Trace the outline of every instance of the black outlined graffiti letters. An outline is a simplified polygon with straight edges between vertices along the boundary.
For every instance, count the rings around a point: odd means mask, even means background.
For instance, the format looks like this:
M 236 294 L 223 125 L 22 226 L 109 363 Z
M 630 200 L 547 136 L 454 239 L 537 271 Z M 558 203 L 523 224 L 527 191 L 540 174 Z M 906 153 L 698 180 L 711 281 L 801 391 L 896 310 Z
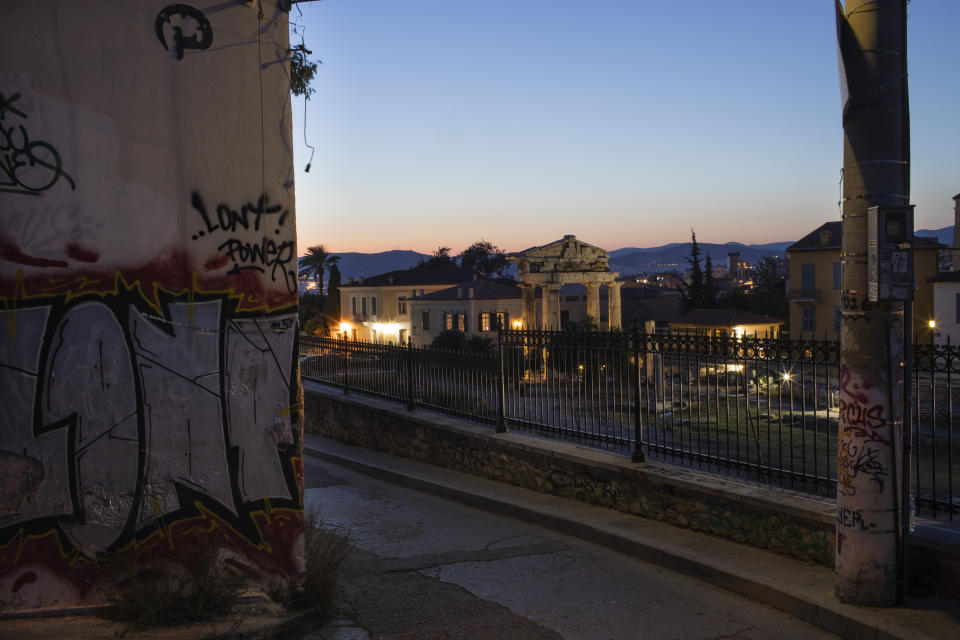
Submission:
M 295 313 L 242 312 L 222 294 L 172 294 L 162 300 L 160 316 L 135 289 L 123 288 L 99 298 L 70 301 L 56 295 L 23 303 L 23 308 L 0 310 L 0 384 L 6 402 L 0 404 L 0 429 L 6 430 L 4 442 L 17 442 L 16 450 L 0 451 L 0 457 L 37 471 L 18 493 L 3 496 L 4 503 L 17 505 L 15 511 L 0 514 L 0 546 L 9 542 L 12 536 L 59 530 L 64 550 L 86 554 L 118 548 L 162 523 L 214 512 L 250 542 L 260 544 L 263 533 L 253 516 L 268 503 L 274 508 L 299 508 L 299 494 L 293 457 L 297 449 L 295 390 Z
M 225 235 L 216 248 L 226 263 L 233 263 L 227 273 L 231 275 L 238 275 L 245 271 L 253 271 L 269 274 L 273 282 L 282 282 L 288 293 L 296 293 L 297 281 L 294 265 L 296 260 L 294 240 L 276 241 L 273 236 L 281 236 L 281 230 L 290 217 L 289 210 L 278 204 L 271 204 L 266 194 L 260 196 L 256 203 L 247 202 L 237 210 L 224 203 L 218 205 L 214 214 L 209 211 L 199 193 L 193 192 L 191 203 L 201 218 L 202 226 L 191 238 L 195 240 L 216 235 L 219 239 Z M 246 231 L 262 234 L 255 241 L 243 236 Z
M 54 186 L 62 179 L 75 191 L 76 183 L 63 168 L 59 153 L 53 145 L 43 140 L 32 139 L 25 123 L 28 117 L 24 111 L 17 107 L 17 103 L 21 96 L 18 92 L 8 96 L 0 92 L 0 193 L 12 193 L 24 195 L 38 195 Z

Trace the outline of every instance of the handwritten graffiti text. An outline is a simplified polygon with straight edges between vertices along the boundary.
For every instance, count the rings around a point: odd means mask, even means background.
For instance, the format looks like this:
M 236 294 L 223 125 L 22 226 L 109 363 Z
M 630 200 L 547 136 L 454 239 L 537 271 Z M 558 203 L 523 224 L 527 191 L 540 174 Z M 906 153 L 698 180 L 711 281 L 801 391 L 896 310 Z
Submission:
M 234 276 L 248 270 L 269 274 L 274 282 L 281 281 L 291 294 L 297 290 L 296 272 L 293 268 L 296 259 L 294 242 L 290 240 L 279 242 L 270 237 L 262 237 L 257 241 L 251 241 L 238 235 L 246 231 L 265 232 L 269 230 L 268 224 L 274 226 L 274 235 L 280 235 L 280 231 L 289 217 L 289 211 L 278 204 L 271 204 L 265 193 L 256 202 L 243 204 L 238 211 L 225 204 L 219 204 L 214 215 L 209 212 L 201 196 L 195 192 L 192 196 L 192 205 L 203 221 L 203 226 L 192 237 L 195 241 L 205 236 L 217 234 L 227 234 L 231 236 L 221 242 L 217 248 L 225 259 L 224 264 L 232 262 L 232 266 L 227 273 Z M 219 264 L 214 260 L 210 266 Z
M 76 189 L 75 181 L 63 170 L 60 154 L 53 145 L 42 140 L 31 140 L 28 130 L 23 124 L 13 122 L 14 119 L 28 119 L 27 114 L 16 106 L 21 94 L 16 93 L 8 97 L 0 92 L 0 192 L 27 195 L 37 195 L 51 188 L 62 178 L 69 184 L 72 190 Z

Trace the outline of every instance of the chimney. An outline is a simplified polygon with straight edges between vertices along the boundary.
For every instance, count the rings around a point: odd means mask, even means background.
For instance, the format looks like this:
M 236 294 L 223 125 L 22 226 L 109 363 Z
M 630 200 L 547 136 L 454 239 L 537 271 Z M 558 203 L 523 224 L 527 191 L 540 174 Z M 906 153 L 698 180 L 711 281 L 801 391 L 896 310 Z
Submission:
M 389 285 L 393 285 L 394 283 L 394 277 L 391 273 L 389 276 L 388 274 L 388 283 Z
M 348 280 L 348 284 L 354 284 L 355 279 L 354 278 L 353 276 L 350 276 Z
M 827 245 L 831 242 L 832 238 L 832 232 L 828 230 L 824 230 L 820 232 L 820 242 L 821 246 Z
M 360 276 L 362 277 L 358 277 L 358 284 L 363 285 L 364 281 L 364 277 Z

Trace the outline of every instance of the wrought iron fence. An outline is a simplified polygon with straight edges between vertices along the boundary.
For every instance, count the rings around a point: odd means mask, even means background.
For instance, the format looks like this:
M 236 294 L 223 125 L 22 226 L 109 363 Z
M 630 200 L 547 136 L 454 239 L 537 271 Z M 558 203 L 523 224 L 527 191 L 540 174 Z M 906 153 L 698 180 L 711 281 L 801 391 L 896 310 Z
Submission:
M 836 341 L 778 339 L 628 332 L 501 331 L 497 345 L 485 352 L 456 352 L 304 336 L 301 340 L 301 375 L 328 384 L 490 424 L 632 455 L 636 460 L 650 458 L 820 495 L 835 494 L 839 411 L 839 345 Z M 915 498 L 921 514 L 952 518 L 960 512 L 955 478 L 960 476 L 960 453 L 954 440 L 953 388 L 960 390 L 960 350 L 949 346 L 919 345 L 914 347 L 913 401 L 914 437 L 912 472 Z

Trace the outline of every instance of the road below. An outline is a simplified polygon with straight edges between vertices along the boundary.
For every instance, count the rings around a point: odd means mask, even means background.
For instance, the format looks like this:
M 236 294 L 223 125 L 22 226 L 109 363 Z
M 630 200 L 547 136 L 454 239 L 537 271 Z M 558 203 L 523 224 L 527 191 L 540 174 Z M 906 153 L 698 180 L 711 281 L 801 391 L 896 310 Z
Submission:
M 325 526 L 336 528 L 349 536 L 352 549 L 342 568 L 339 604 L 335 622 L 304 637 L 310 640 L 524 638 L 605 639 L 795 639 L 836 637 L 784 613 L 691 578 L 554 531 L 392 484 L 307 456 L 305 460 L 306 508 L 314 511 Z

